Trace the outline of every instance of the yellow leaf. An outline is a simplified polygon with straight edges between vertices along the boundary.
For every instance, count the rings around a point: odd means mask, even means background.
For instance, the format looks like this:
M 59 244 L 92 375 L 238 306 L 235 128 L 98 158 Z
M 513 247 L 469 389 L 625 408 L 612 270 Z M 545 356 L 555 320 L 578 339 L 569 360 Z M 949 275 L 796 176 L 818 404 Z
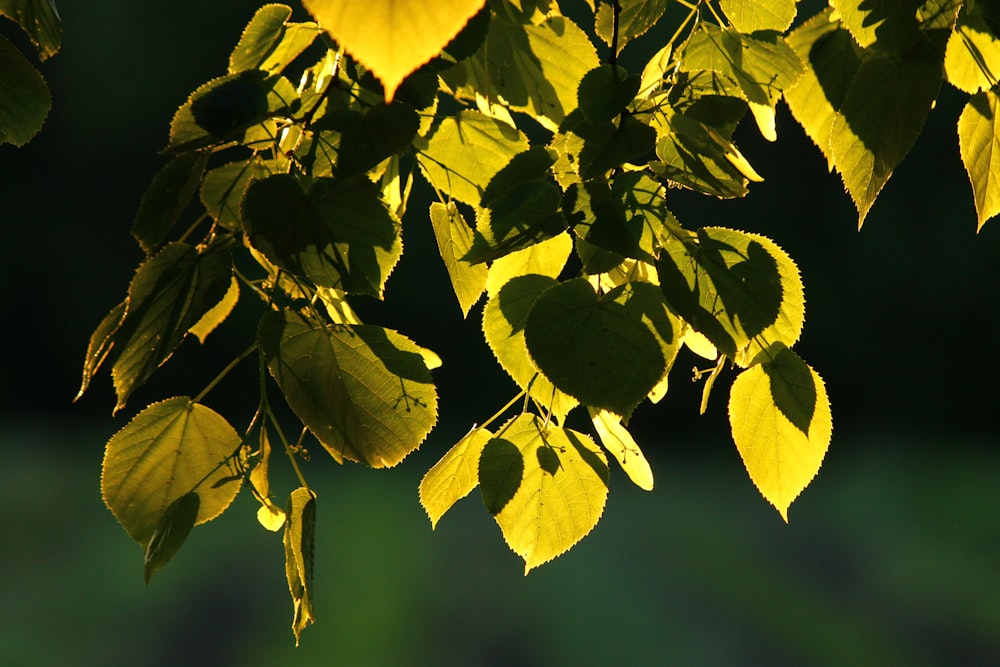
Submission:
M 786 523 L 788 507 L 818 472 L 832 435 L 832 420 L 828 398 L 821 377 L 792 351 L 779 342 L 761 354 L 768 360 L 752 366 L 737 377 L 731 389 L 729 411 L 733 437 L 750 477 L 763 496 L 776 507 Z
M 429 516 L 433 529 L 444 514 L 456 502 L 470 493 L 478 484 L 478 466 L 480 454 L 488 441 L 492 438 L 492 433 L 485 429 L 474 428 L 455 445 L 426 473 L 419 486 L 420 501 Z
M 621 423 L 621 418 L 605 410 L 588 407 L 591 418 L 602 445 L 619 463 L 631 480 L 640 488 L 647 491 L 652 490 L 654 485 L 653 475 L 649 463 L 627 429 Z
M 383 84 L 387 104 L 405 77 L 437 55 L 461 30 L 472 16 L 484 6 L 486 0 L 438 0 L 434 3 L 420 0 L 367 0 L 363 2 L 336 0 L 303 0 L 303 4 L 321 26 L 360 63 L 372 71 Z

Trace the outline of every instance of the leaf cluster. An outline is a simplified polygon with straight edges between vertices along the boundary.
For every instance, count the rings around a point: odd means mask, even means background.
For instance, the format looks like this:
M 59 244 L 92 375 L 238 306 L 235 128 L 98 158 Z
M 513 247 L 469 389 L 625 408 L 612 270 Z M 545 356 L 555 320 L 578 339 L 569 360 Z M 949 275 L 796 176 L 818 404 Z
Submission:
M 190 334 L 203 341 L 241 304 L 255 305 L 261 317 L 245 348 L 195 397 L 173 397 L 142 409 L 107 445 L 102 486 L 106 503 L 146 553 L 146 581 L 176 553 L 193 526 L 219 515 L 243 486 L 261 503 L 258 518 L 267 530 L 283 530 L 295 637 L 314 619 L 310 593 L 316 498 L 299 465 L 316 446 L 337 461 L 391 468 L 420 446 L 436 424 L 438 399 L 431 370 L 447 362 L 401 333 L 357 318 L 352 301 L 379 298 L 403 253 L 402 225 L 430 223 L 462 317 L 481 317 L 484 341 L 515 386 L 511 400 L 471 429 L 423 478 L 419 496 L 434 526 L 456 501 L 475 489 L 527 571 L 561 554 L 594 529 L 608 497 L 609 455 L 639 488 L 653 489 L 653 471 L 627 426 L 639 404 L 663 400 L 682 347 L 711 363 L 694 376 L 704 382 L 703 412 L 718 378 L 734 373 L 728 403 L 733 438 L 751 479 L 782 516 L 821 466 L 833 429 L 823 379 L 793 349 L 805 324 L 804 288 L 794 261 L 770 238 L 726 226 L 683 226 L 667 205 L 677 187 L 718 198 L 742 197 L 762 178 L 732 140 L 736 127 L 747 115 L 766 139 L 775 141 L 775 107 L 782 98 L 841 176 L 863 219 L 877 194 L 918 134 L 944 76 L 973 95 L 958 127 L 982 223 L 998 211 L 995 21 L 986 8 L 939 0 L 875 4 L 842 1 L 797 25 L 795 0 L 680 2 L 625 0 L 590 2 L 586 21 L 573 21 L 551 0 L 344 3 L 304 0 L 313 21 L 292 21 L 292 8 L 272 3 L 257 10 L 232 52 L 226 73 L 196 89 L 174 115 L 165 151 L 170 157 L 144 195 L 131 231 L 146 254 L 123 299 L 99 324 L 88 345 L 80 393 L 104 364 L 110 365 L 120 410 Z M 237 430 L 203 401 L 235 365 L 254 359 L 259 369 L 259 401 L 250 423 Z M 300 482 L 283 503 L 268 480 L 272 443 L 279 444 Z M 624 69 L 617 56 L 644 33 L 669 34 L 640 72 Z M 286 435 L 271 400 L 279 394 L 303 426 L 297 436 Z M 437 200 L 410 209 L 413 180 L 427 181 Z

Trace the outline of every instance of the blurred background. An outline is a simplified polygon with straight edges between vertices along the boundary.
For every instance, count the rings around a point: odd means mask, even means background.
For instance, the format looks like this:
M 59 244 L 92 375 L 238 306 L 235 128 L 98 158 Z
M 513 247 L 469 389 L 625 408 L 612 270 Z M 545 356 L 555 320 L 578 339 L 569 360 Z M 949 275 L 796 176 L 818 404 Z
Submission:
M 607 509 L 596 529 L 569 553 L 524 577 L 522 564 L 509 550 L 475 493 L 456 505 L 433 533 L 415 492 L 422 474 L 475 422 L 482 422 L 513 394 L 513 385 L 492 361 L 479 332 L 479 308 L 463 322 L 442 265 L 418 262 L 437 253 L 417 191 L 404 232 L 407 254 L 389 283 L 386 303 L 358 303 L 366 320 L 399 329 L 445 358 L 435 374 L 442 400 L 440 425 L 420 450 L 392 471 L 371 471 L 314 456 L 305 473 L 319 494 L 315 600 L 317 620 L 295 649 L 280 537 L 256 524 L 256 503 L 244 494 L 219 520 L 195 530 L 178 556 L 147 588 L 142 584 L 142 553 L 103 506 L 98 489 L 103 443 L 147 402 L 199 390 L 250 340 L 254 311 L 241 311 L 203 346 L 188 340 L 122 414 L 112 419 L 113 393 L 105 371 L 76 405 L 79 370 L 91 330 L 122 297 L 142 253 L 128 233 L 141 194 L 160 165 L 171 115 L 197 85 L 224 72 L 227 55 L 259 3 L 248 0 L 138 4 L 107 0 L 96 5 L 60 2 L 65 33 L 62 53 L 40 67 L 53 91 L 54 107 L 41 134 L 25 148 L 0 147 L 0 502 L 0 665 L 508 665 L 1000 665 L 1000 434 L 996 382 L 1000 368 L 1000 220 L 977 233 L 970 188 L 958 155 L 955 124 L 965 100 L 946 86 L 921 137 L 883 192 L 860 232 L 851 199 L 784 108 L 779 108 L 777 144 L 764 142 L 750 122 L 739 129 L 738 144 L 764 178 L 745 200 L 721 202 L 671 190 L 670 207 L 686 226 L 731 225 L 770 236 L 798 262 L 807 290 L 807 324 L 797 351 L 825 377 L 834 412 L 835 435 L 821 473 L 792 506 L 787 526 L 750 483 L 729 436 L 725 410 L 727 379 L 720 379 L 706 415 L 697 416 L 701 386 L 686 382 L 696 358 L 681 356 L 665 403 L 640 407 L 632 424 L 657 476 L 653 493 L 640 492 L 614 467 Z M 237 371 L 205 400 L 237 425 L 246 424 L 255 401 Z M 642 43 L 625 52 L 625 66 L 642 68 Z M 273 487 L 290 491 L 293 481 L 278 475 Z

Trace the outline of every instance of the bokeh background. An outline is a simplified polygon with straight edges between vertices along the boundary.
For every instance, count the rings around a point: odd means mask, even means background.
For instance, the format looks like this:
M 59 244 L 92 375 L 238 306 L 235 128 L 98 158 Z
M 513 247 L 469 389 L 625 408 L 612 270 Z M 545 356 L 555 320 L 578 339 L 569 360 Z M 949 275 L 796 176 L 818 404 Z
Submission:
M 280 537 L 258 527 L 253 499 L 242 496 L 222 518 L 194 531 L 179 556 L 146 588 L 142 582 L 142 555 L 99 500 L 102 445 L 142 404 L 176 394 L 197 392 L 249 340 L 253 312 L 240 312 L 203 347 L 188 341 L 121 415 L 112 419 L 113 394 L 106 373 L 73 405 L 87 338 L 106 311 L 121 299 L 141 254 L 128 232 L 140 195 L 159 166 L 172 112 L 197 85 L 224 72 L 228 53 L 259 3 L 248 0 L 135 3 L 107 0 L 100 3 L 59 3 L 66 31 L 63 52 L 41 67 L 53 90 L 54 108 L 41 134 L 24 149 L 0 149 L 0 666 L 47 665 L 676 665 L 1000 665 L 1000 419 L 996 405 L 1000 372 L 1000 221 L 976 234 L 971 192 L 957 152 L 955 127 L 963 96 L 945 88 L 922 136 L 883 192 L 860 233 L 849 196 L 784 108 L 779 109 L 777 144 L 762 141 L 751 123 L 739 130 L 739 145 L 765 179 L 744 201 L 720 202 L 672 190 L 669 204 L 685 225 L 729 225 L 771 236 L 798 261 L 807 288 L 807 323 L 798 352 L 826 378 L 835 418 L 834 440 L 820 475 L 792 507 L 787 526 L 749 482 L 727 431 L 725 381 L 721 379 L 706 415 L 697 416 L 700 386 L 685 381 L 694 357 L 681 357 L 665 404 L 641 407 L 633 422 L 655 470 L 656 490 L 642 493 L 614 468 L 607 511 L 594 532 L 566 555 L 526 576 L 475 495 L 457 504 L 433 533 L 415 494 L 422 473 L 472 425 L 504 403 L 514 390 L 481 343 L 477 311 L 463 322 L 442 266 L 424 261 L 437 251 L 419 210 L 406 222 L 407 255 L 388 285 L 387 303 L 359 302 L 366 319 L 399 329 L 445 358 L 436 376 L 443 401 L 440 426 L 417 453 L 392 471 L 371 471 L 314 457 L 305 472 L 319 493 L 315 600 L 318 621 L 294 648 Z M 241 425 L 255 401 L 239 372 L 208 396 L 207 403 Z M 642 67 L 642 44 L 626 52 L 625 66 Z M 279 476 L 274 486 L 290 490 L 293 481 Z

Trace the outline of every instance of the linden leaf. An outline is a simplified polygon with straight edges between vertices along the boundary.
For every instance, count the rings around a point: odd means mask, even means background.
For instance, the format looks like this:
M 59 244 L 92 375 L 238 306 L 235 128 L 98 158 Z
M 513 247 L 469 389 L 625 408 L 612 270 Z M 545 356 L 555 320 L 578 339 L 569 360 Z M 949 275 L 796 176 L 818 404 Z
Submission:
M 425 475 L 419 486 L 420 501 L 428 515 L 434 529 L 442 517 L 453 504 L 470 493 L 478 484 L 478 466 L 482 450 L 493 435 L 486 429 L 474 428 L 448 451 Z
M 1000 101 L 996 92 L 991 90 L 978 93 L 971 98 L 959 118 L 958 126 L 961 154 L 972 185 L 978 217 L 978 229 L 981 229 L 987 220 L 1000 213 Z
M 313 573 L 315 535 L 315 493 L 308 488 L 300 487 L 290 494 L 286 511 L 287 517 L 283 539 L 286 559 L 286 575 L 293 602 L 294 613 L 292 628 L 298 646 L 301 632 L 304 628 L 315 621 L 311 593 Z
M 765 360 L 741 373 L 732 384 L 729 405 L 729 411 L 733 437 L 751 479 L 765 498 L 776 507 L 786 523 L 788 507 L 817 473 L 827 450 L 832 433 L 832 420 L 829 402 L 821 377 L 791 350 L 777 342 L 761 355 Z
M 654 485 L 653 475 L 649 463 L 627 429 L 621 423 L 621 418 L 604 410 L 592 408 L 588 408 L 591 419 L 602 445 L 617 461 L 632 481 L 640 488 L 647 491 L 652 490 Z
M 405 77 L 436 56 L 483 6 L 486 0 L 441 0 L 431 3 L 414 0 L 368 0 L 364 2 L 339 2 L 335 0 L 303 0 L 303 5 L 323 28 L 359 62 L 372 71 L 384 85 L 386 102 L 390 102 Z

